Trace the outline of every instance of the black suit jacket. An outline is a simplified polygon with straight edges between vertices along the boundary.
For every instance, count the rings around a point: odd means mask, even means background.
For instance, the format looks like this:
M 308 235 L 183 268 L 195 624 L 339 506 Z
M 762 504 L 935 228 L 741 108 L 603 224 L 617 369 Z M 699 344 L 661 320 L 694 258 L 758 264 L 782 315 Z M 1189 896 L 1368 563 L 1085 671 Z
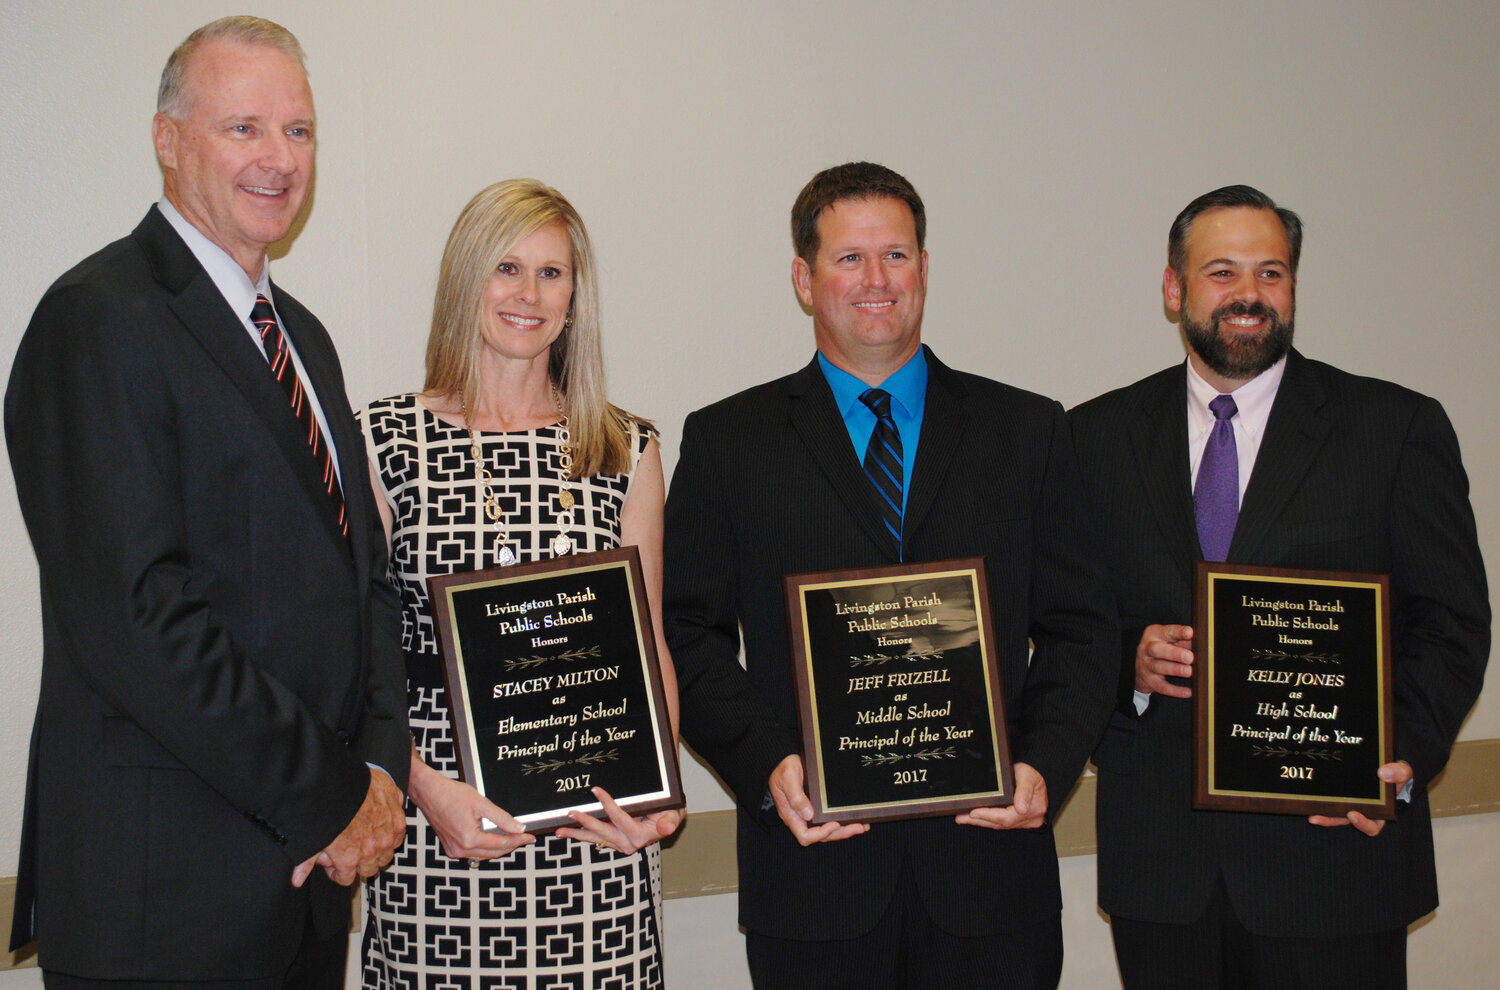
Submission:
M 999 832 L 955 824 L 950 816 L 874 825 L 866 835 L 804 849 L 762 804 L 771 772 L 783 758 L 799 751 L 782 577 L 792 573 L 892 563 L 871 484 L 863 471 L 816 359 L 798 373 L 741 393 L 688 416 L 666 510 L 664 616 L 680 687 L 683 735 L 738 795 L 740 922 L 753 933 L 800 939 L 843 939 L 870 931 L 890 901 L 903 860 L 909 861 L 930 914 L 942 928 L 961 936 L 1013 931 L 1056 916 L 1061 904 L 1051 826 L 1028 832 Z M 1104 724 L 1111 699 L 1118 640 L 1101 575 L 1093 559 L 1066 418 L 1056 402 L 943 366 L 930 352 L 926 404 L 904 524 L 908 560 L 985 556 L 1014 759 L 1032 764 L 1045 778 L 1054 811 L 1070 790 Z M 742 633 L 746 667 L 735 661 Z M 1028 637 L 1036 649 L 1028 668 Z
M 1122 660 L 1117 709 L 1097 754 L 1100 906 L 1113 916 L 1183 924 L 1201 915 L 1216 875 L 1222 871 L 1235 912 L 1251 931 L 1272 936 L 1340 936 L 1400 928 L 1437 906 L 1427 785 L 1444 766 L 1461 722 L 1479 692 L 1488 653 L 1490 613 L 1483 567 L 1456 438 L 1438 402 L 1386 382 L 1351 375 L 1291 352 L 1262 440 L 1227 559 L 1232 562 L 1391 574 L 1396 757 L 1413 765 L 1416 783 L 1412 799 L 1375 839 L 1348 827 L 1320 828 L 1297 816 L 1191 811 L 1190 743 L 1191 701 L 1155 696 L 1139 718 L 1131 701 L 1135 650 L 1146 624 L 1191 622 L 1191 564 L 1200 557 L 1191 499 L 1187 446 L 1186 373 L 1181 364 L 1081 405 L 1071 415 L 1086 487 L 1122 617 Z
M 276 290 L 276 304 L 324 410 L 341 463 L 352 534 L 346 546 L 320 484 L 320 472 L 284 396 L 240 321 L 166 219 L 154 207 L 135 231 L 67 272 L 44 295 L 18 350 L 5 400 L 6 435 L 21 507 L 39 562 L 43 628 L 42 684 L 32 741 L 14 941 L 38 938 L 41 966 L 87 977 L 174 980 L 245 978 L 281 973 L 291 962 L 309 910 L 329 934 L 348 924 L 348 895 L 317 871 L 303 892 L 290 887 L 291 868 L 335 839 L 362 804 L 369 782 L 366 760 L 383 766 L 403 788 L 410 756 L 395 602 L 385 583 L 384 542 L 367 483 L 365 448 L 347 403 L 336 354 L 323 326 L 288 294 Z

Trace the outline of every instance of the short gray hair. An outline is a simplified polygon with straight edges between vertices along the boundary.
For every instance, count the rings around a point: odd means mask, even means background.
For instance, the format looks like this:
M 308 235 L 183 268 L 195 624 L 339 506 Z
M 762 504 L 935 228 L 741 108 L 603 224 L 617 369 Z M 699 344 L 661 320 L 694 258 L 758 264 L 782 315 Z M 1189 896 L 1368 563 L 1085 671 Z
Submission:
M 233 15 L 218 19 L 195 30 L 171 53 L 164 67 L 159 84 L 157 111 L 171 117 L 181 117 L 187 109 L 183 104 L 186 66 L 199 45 L 216 40 L 228 40 L 247 45 L 259 45 L 273 48 L 296 60 L 306 73 L 305 53 L 295 36 L 285 28 L 269 20 L 249 15 Z

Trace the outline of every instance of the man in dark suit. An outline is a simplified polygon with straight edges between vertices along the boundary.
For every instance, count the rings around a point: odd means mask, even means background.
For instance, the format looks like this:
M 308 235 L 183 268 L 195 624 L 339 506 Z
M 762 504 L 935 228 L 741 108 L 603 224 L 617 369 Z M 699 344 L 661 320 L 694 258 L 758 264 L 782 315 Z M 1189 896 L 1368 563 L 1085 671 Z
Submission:
M 351 882 L 382 867 L 405 834 L 401 792 L 410 755 L 394 603 L 384 585 L 384 543 L 368 485 L 366 460 L 331 340 L 314 316 L 268 280 L 266 250 L 299 216 L 313 177 L 314 109 L 296 38 L 271 22 L 242 17 L 219 20 L 191 35 L 166 63 L 152 136 L 164 174 L 164 196 L 134 231 L 66 273 L 43 296 L 17 354 L 5 400 L 6 435 L 21 506 L 40 569 L 44 648 L 40 697 L 32 740 L 13 946 L 36 937 L 48 987 L 173 985 L 343 987 Z
M 1123 658 L 1117 708 L 1098 753 L 1099 899 L 1110 920 L 1126 988 L 1405 986 L 1405 927 L 1438 904 L 1426 786 L 1443 768 L 1463 718 L 1480 690 L 1490 639 L 1486 582 L 1456 437 L 1438 402 L 1392 384 L 1348 374 L 1292 351 L 1294 295 L 1302 229 L 1299 218 L 1248 186 L 1230 186 L 1207 194 L 1186 207 L 1171 228 L 1163 294 L 1189 345 L 1188 361 L 1080 406 L 1071 414 L 1083 475 L 1121 614 Z M 1192 563 L 1198 559 L 1391 575 L 1396 762 L 1380 767 L 1378 777 L 1400 788 L 1396 820 L 1195 811 L 1191 808 Z M 1234 469 L 1227 485 L 1229 532 L 1201 523 L 1222 467 Z
M 923 203 L 906 179 L 880 166 L 856 162 L 825 170 L 805 187 L 792 211 L 795 288 L 813 317 L 818 354 L 804 369 L 689 415 L 666 510 L 664 615 L 680 686 L 683 736 L 732 788 L 738 800 L 739 908 L 756 987 L 1054 987 L 1061 969 L 1060 889 L 1050 817 L 1072 786 L 1107 717 L 1118 641 L 1100 571 L 1089 554 L 1085 512 L 1065 418 L 1059 404 L 987 379 L 950 370 L 920 343 L 928 260 Z M 1013 806 L 873 825 L 828 823 L 812 827 L 799 746 L 782 579 L 792 573 L 971 556 L 985 557 L 1016 779 Z M 867 452 L 887 459 L 880 488 L 861 464 Z M 880 444 L 883 429 L 900 442 Z M 743 637 L 745 666 L 735 659 Z

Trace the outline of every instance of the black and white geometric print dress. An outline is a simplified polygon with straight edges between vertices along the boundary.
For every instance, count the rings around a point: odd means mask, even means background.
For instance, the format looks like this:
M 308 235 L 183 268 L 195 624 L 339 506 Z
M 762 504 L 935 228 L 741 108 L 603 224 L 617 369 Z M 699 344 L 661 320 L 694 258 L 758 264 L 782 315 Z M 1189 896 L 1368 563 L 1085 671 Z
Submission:
M 661 987 L 659 845 L 627 856 L 583 842 L 550 836 L 471 869 L 467 860 L 448 859 L 422 813 L 407 801 L 407 838 L 390 866 L 370 882 L 363 948 L 363 987 L 439 990 L 640 990 Z M 391 573 L 402 597 L 410 724 L 419 754 L 430 766 L 456 779 L 457 767 L 426 580 L 430 576 L 494 567 L 494 527 L 482 515 L 482 498 L 465 429 L 444 423 L 408 393 L 372 403 L 361 412 L 369 453 L 394 518 Z M 476 432 L 502 506 L 507 533 L 521 563 L 551 557 L 550 542 L 559 532 L 553 507 L 558 485 L 559 429 L 548 426 L 515 434 Z M 620 539 L 621 514 L 633 472 L 649 436 L 634 427 L 631 473 L 598 475 L 569 483 L 577 499 L 570 532 L 580 552 L 616 548 Z

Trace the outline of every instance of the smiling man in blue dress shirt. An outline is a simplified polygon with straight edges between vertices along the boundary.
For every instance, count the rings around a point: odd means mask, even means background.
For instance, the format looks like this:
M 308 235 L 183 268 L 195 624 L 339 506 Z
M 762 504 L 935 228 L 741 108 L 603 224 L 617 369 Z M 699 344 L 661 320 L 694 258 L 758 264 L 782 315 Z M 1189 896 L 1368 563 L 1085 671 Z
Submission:
M 813 324 L 818 353 L 801 371 L 731 397 L 688 416 L 667 508 L 665 622 L 681 685 L 683 736 L 735 791 L 739 808 L 740 915 L 756 987 L 1053 987 L 1061 968 L 1060 892 L 1050 816 L 1073 784 L 1107 717 L 1118 645 L 1102 575 L 1089 556 L 1087 526 L 1066 420 L 1058 403 L 944 366 L 920 340 L 928 269 L 923 202 L 907 179 L 880 165 L 850 162 L 815 175 L 793 205 L 794 283 Z M 985 556 L 1016 774 L 1015 804 L 957 815 L 886 823 L 812 826 L 799 749 L 782 580 L 794 572 Z M 878 427 L 876 413 L 888 400 L 890 423 Z

